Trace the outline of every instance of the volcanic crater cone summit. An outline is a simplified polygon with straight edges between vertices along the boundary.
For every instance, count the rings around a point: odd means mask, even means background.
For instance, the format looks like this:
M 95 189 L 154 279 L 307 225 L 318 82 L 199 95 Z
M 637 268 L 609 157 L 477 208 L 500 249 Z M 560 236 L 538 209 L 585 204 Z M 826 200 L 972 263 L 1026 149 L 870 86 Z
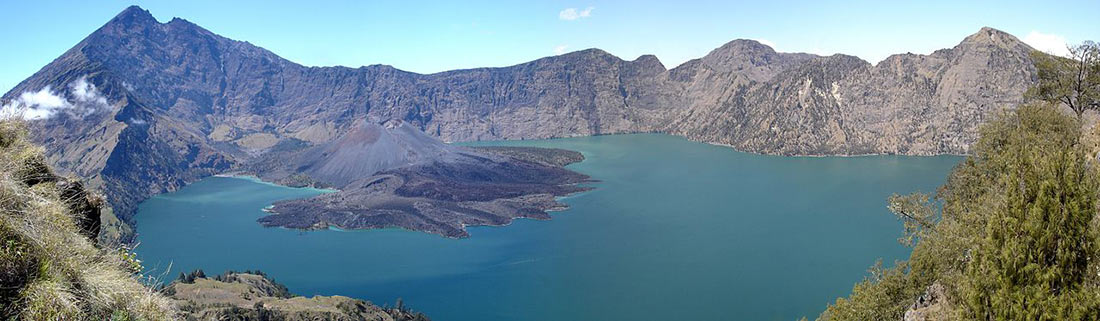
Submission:
M 399 167 L 429 162 L 454 160 L 461 147 L 449 145 L 427 135 L 401 120 L 392 119 L 381 123 L 365 120 L 353 125 L 349 131 L 333 141 L 313 146 L 298 154 L 299 159 L 292 163 L 302 164 L 296 168 L 296 172 L 303 173 L 323 182 L 336 186 L 342 186 L 358 178 L 368 177 L 378 172 Z

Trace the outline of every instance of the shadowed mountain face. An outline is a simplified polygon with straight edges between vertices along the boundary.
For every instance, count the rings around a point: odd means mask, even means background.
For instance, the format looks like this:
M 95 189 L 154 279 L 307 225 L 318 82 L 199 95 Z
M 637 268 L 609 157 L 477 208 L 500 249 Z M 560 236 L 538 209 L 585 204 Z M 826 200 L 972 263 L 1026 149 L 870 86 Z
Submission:
M 443 141 L 543 138 L 633 132 L 667 132 L 700 141 L 730 145 L 744 151 L 774 154 L 840 155 L 890 153 L 922 155 L 966 152 L 977 136 L 976 127 L 992 113 L 1020 102 L 1023 91 L 1036 80 L 1028 46 L 1009 34 L 985 27 L 956 46 L 927 55 L 897 54 L 874 66 L 855 57 L 780 53 L 752 40 L 735 40 L 701 57 L 669 70 L 650 54 L 628 62 L 595 48 L 507 67 L 458 70 L 426 75 L 406 72 L 382 64 L 357 68 L 301 66 L 251 44 L 224 38 L 180 18 L 161 24 L 146 11 L 132 6 L 1 98 L 4 104 L 30 104 L 23 93 L 48 93 L 71 102 L 34 122 L 34 135 L 58 167 L 87 178 L 104 189 L 119 213 L 128 218 L 138 201 L 214 173 L 265 165 L 264 170 L 277 170 L 270 160 L 309 148 L 283 175 L 296 171 L 345 183 L 344 174 L 406 162 L 408 154 L 395 155 L 367 150 L 344 151 L 344 145 L 370 140 L 372 130 L 363 127 L 363 119 L 393 119 Z M 346 161 L 361 157 L 372 158 L 362 164 Z

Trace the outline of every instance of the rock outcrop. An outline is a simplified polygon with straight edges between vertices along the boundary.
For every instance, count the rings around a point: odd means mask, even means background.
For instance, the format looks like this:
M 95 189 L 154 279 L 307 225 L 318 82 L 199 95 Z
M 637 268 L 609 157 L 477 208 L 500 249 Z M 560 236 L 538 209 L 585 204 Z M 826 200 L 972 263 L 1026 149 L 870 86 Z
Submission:
M 945 287 L 939 283 L 935 283 L 928 287 L 925 293 L 920 296 L 905 312 L 901 321 L 935 321 L 950 320 L 953 312 L 948 301 Z
M 340 296 L 316 296 L 308 298 L 292 295 L 286 287 L 274 281 L 262 272 L 228 272 L 215 277 L 193 276 L 186 280 L 177 280 L 167 287 L 164 292 L 177 303 L 187 320 L 299 320 L 428 321 L 427 317 L 420 313 L 410 311 L 400 304 L 393 308 L 378 306 L 366 301 Z

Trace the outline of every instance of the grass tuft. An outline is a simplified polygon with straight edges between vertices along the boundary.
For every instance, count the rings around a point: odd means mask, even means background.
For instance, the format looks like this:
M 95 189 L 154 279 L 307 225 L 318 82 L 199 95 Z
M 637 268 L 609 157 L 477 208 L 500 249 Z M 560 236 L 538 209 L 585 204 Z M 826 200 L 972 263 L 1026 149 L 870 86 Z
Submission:
M 58 177 L 48 168 L 42 149 L 24 139 L 25 126 L 17 121 L 3 120 L 0 124 L 0 320 L 171 320 L 179 318 L 178 312 L 171 300 L 141 283 L 132 254 L 124 249 L 99 247 L 83 233 L 77 221 L 83 216 L 74 209 L 75 201 L 62 199 L 63 188 L 73 188 L 69 181 Z M 93 200 L 90 204 L 101 205 Z

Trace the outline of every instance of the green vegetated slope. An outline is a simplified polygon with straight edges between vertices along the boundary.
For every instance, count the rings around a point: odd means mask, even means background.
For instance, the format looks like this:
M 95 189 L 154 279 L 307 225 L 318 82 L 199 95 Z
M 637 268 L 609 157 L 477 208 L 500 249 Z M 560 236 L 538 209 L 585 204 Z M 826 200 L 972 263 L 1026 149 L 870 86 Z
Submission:
M 820 320 L 1100 320 L 1100 219 L 1097 214 L 1097 199 L 1100 188 L 1097 153 L 1098 129 L 1087 111 L 1096 109 L 1100 91 L 1100 47 L 1089 42 L 1074 49 L 1072 59 L 1035 54 L 1040 84 L 1028 92 L 1033 101 L 982 126 L 979 139 L 968 158 L 955 169 L 935 196 L 920 194 L 890 197 L 889 208 L 905 222 L 905 235 L 899 240 L 914 247 L 910 259 L 887 269 L 876 263 L 869 277 L 855 286 L 850 297 L 839 299 L 820 316 Z
M 292 295 L 286 287 L 274 282 L 261 272 L 236 273 L 232 272 L 210 279 L 200 273 L 188 275 L 164 288 L 146 286 L 160 282 L 141 275 L 142 266 L 132 253 L 111 243 L 97 244 L 97 235 L 101 234 L 101 216 L 110 217 L 109 213 L 103 213 L 103 198 L 89 191 L 77 180 L 60 177 L 51 171 L 40 148 L 26 141 L 24 125 L 19 121 L 0 120 L 0 320 L 385 320 L 429 320 L 422 314 L 409 311 L 400 302 L 394 308 L 380 307 L 365 301 L 340 296 L 304 298 Z

